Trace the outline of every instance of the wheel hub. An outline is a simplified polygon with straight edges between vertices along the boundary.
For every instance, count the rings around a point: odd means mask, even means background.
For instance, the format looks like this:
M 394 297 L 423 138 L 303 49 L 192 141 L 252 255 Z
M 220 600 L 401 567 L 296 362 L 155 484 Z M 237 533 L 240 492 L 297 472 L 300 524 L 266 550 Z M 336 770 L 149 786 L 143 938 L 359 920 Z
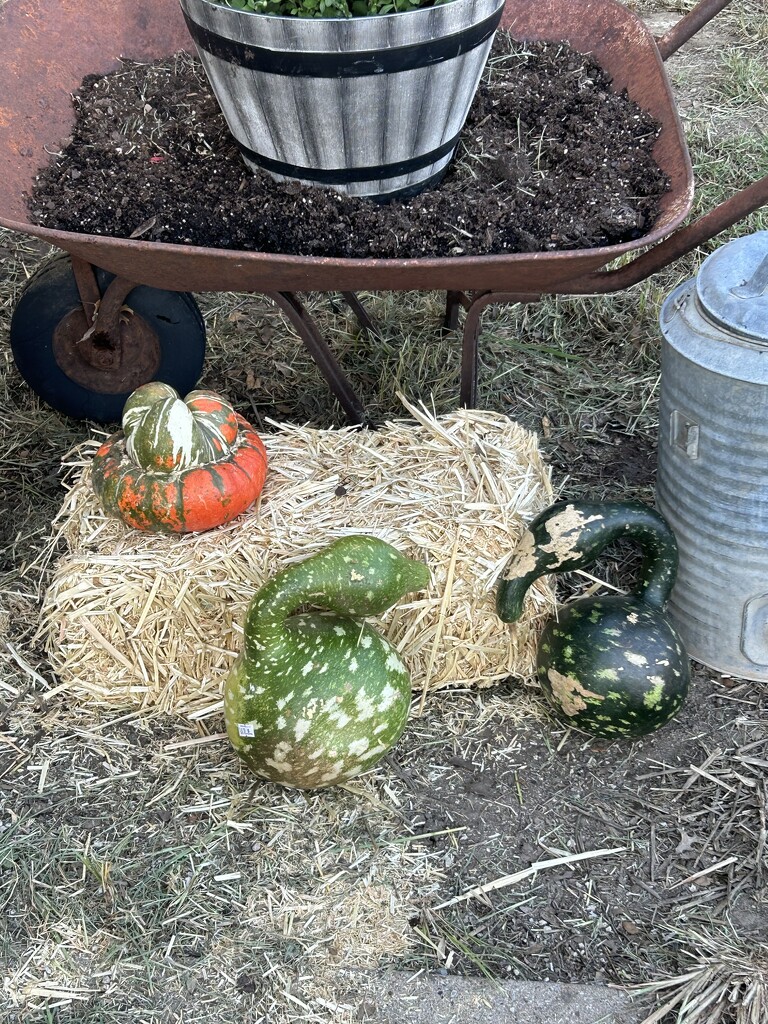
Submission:
M 109 332 L 99 329 L 98 317 L 92 326 L 82 308 L 77 308 L 64 316 L 53 332 L 52 345 L 54 357 L 61 370 L 72 380 L 91 391 L 103 394 L 117 394 L 131 392 L 141 385 L 153 379 L 160 365 L 161 349 L 157 335 L 141 316 L 126 307 L 121 314 L 117 327 Z

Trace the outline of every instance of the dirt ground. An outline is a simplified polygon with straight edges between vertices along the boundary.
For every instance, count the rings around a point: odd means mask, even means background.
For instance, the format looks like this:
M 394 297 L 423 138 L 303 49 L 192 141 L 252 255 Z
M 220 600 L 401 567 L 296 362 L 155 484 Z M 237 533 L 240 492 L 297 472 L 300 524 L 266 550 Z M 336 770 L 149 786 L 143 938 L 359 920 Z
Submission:
M 495 896 L 450 911 L 450 923 L 464 939 L 465 953 L 455 959 L 469 967 L 473 953 L 502 974 L 562 981 L 632 981 L 641 971 L 663 972 L 676 952 L 666 936 L 673 922 L 684 929 L 705 928 L 715 919 L 729 920 L 743 938 L 756 942 L 768 938 L 768 927 L 750 879 L 756 863 L 753 840 L 741 830 L 735 843 L 727 820 L 741 817 L 751 803 L 759 815 L 759 791 L 765 768 L 747 763 L 739 805 L 714 800 L 708 784 L 699 785 L 698 765 L 727 785 L 740 760 L 766 745 L 763 717 L 768 709 L 764 685 L 720 679 L 700 670 L 693 674 L 693 696 L 679 718 L 656 735 L 630 744 L 602 744 L 556 726 L 530 722 L 512 727 L 500 721 L 466 746 L 460 757 L 449 756 L 443 769 L 417 770 L 426 755 L 417 748 L 407 750 L 408 773 L 429 778 L 428 788 L 405 782 L 414 825 L 433 832 L 459 826 L 463 889 L 488 881 L 488 851 L 493 850 L 493 873 L 503 876 L 542 858 L 542 849 L 551 853 L 620 848 L 626 852 L 579 866 L 560 868 L 514 888 L 514 913 L 503 913 L 509 898 Z M 738 860 L 699 877 L 700 872 L 733 856 Z M 431 841 L 448 851 L 450 843 L 443 837 Z M 428 911 L 416 926 L 430 927 Z M 747 721 L 733 710 L 747 708 Z
M 491 690 L 436 693 L 380 767 L 350 789 L 301 794 L 254 782 L 235 762 L 216 721 L 192 722 L 129 709 L 98 709 L 74 702 L 51 673 L 37 628 L 41 595 L 51 570 L 39 558 L 63 498 L 61 460 L 95 430 L 43 408 L 15 371 L 8 343 L 9 315 L 25 280 L 47 255 L 46 246 L 4 231 L 0 238 L 0 494 L 0 884 L 1 1016 L 11 1024 L 199 1024 L 380 1021 L 376 1000 L 359 986 L 356 972 L 388 968 L 500 978 L 637 984 L 678 978 L 716 987 L 714 1019 L 722 1024 L 762 1024 L 768 1013 L 768 695 L 766 686 L 694 666 L 691 694 L 677 718 L 652 738 L 609 744 L 574 733 L 550 716 L 535 687 L 516 679 Z M 618 296 L 551 299 L 532 307 L 504 307 L 485 319 L 481 342 L 481 401 L 537 430 L 563 496 L 653 498 L 657 425 L 659 305 L 674 284 L 688 277 L 714 242 L 653 280 Z M 700 212 L 765 171 L 766 107 L 744 90 L 734 100 L 732 51 L 762 60 L 768 35 L 760 36 L 759 6 L 747 3 L 668 64 L 695 160 Z M 271 417 L 332 427 L 340 414 L 301 345 L 273 308 L 258 296 L 200 295 L 210 346 L 202 385 L 223 392 L 263 430 Z M 456 339 L 436 340 L 444 296 L 363 296 L 384 333 L 374 345 L 332 296 L 308 296 L 311 311 L 378 418 L 399 415 L 397 391 L 432 402 L 438 412 L 455 407 L 459 354 Z M 620 547 L 594 569 L 612 586 L 631 587 L 637 565 L 635 553 Z M 591 579 L 562 578 L 562 598 L 592 586 Z M 669 1013 L 663 1024 L 704 1024 L 695 1004 L 687 1017 Z M 591 858 L 525 872 L 531 865 L 581 853 Z M 655 12 L 661 31 L 679 12 Z M 741 230 L 768 226 L 755 216 Z
M 326 189 L 276 182 L 265 173 L 251 174 L 244 165 L 198 63 L 182 56 L 153 65 L 130 64 L 109 76 L 88 80 L 75 96 L 76 121 L 71 141 L 40 175 L 30 205 L 33 220 L 48 227 L 149 240 L 317 256 L 400 258 L 586 248 L 634 239 L 649 232 L 668 182 L 651 156 L 659 125 L 624 95 L 610 92 L 610 80 L 594 60 L 558 43 L 522 46 L 505 34 L 497 35 L 486 75 L 474 103 L 450 172 L 439 186 L 412 199 L 379 206 Z

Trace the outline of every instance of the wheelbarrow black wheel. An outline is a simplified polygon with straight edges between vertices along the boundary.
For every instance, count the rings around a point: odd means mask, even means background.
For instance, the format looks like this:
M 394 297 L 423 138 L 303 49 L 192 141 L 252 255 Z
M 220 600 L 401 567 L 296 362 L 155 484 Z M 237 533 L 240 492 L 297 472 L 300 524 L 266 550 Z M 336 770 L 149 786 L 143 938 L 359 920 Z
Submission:
M 61 346 L 62 327 L 82 316 L 85 325 L 83 309 L 70 258 L 67 254 L 60 254 L 45 262 L 25 285 L 12 317 L 10 331 L 11 346 L 17 368 L 31 389 L 51 407 L 75 419 L 87 419 L 106 424 L 119 422 L 126 399 L 135 388 L 151 380 L 160 380 L 173 386 L 182 396 L 194 389 L 201 374 L 205 353 L 205 325 L 196 303 L 190 294 L 157 289 L 141 285 L 135 287 L 125 298 L 125 319 L 132 322 L 133 334 L 140 327 L 145 349 L 151 344 L 150 356 L 128 373 L 120 376 L 120 384 L 116 385 L 116 375 L 105 370 L 103 374 L 91 366 L 82 371 Z M 114 276 L 98 268 L 93 269 L 102 296 Z

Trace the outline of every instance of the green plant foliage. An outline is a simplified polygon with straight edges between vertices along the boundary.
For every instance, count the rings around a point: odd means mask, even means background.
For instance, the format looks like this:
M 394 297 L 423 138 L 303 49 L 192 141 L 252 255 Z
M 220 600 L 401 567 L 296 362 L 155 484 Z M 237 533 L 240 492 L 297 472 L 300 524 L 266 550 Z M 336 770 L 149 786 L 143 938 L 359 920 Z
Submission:
M 223 3 L 236 9 L 262 14 L 308 18 L 346 18 L 407 12 L 422 7 L 437 6 L 452 0 L 222 0 Z

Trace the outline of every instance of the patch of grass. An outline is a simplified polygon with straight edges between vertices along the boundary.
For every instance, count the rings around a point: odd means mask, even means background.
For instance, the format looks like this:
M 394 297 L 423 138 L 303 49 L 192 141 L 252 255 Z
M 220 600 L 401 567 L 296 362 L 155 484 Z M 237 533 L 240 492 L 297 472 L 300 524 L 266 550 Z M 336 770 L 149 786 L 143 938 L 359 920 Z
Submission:
M 744 187 L 764 176 L 768 167 L 768 117 L 765 117 L 766 132 L 750 132 L 742 131 L 723 137 L 704 122 L 698 122 L 688 130 L 687 136 L 695 173 L 696 191 L 694 213 L 700 215 L 709 211 Z M 759 230 L 765 230 L 768 225 L 768 208 L 764 207 L 745 218 L 732 228 L 709 241 L 696 256 L 708 254 L 730 238 Z
M 748 49 L 734 47 L 726 50 L 721 57 L 721 72 L 716 85 L 713 90 L 716 98 L 729 104 L 752 106 L 764 111 L 768 103 L 768 60 L 765 53 L 752 52 Z
M 768 43 L 768 15 L 762 0 L 742 0 L 741 3 L 731 4 L 731 15 L 744 39 L 745 45 L 752 45 L 756 47 L 761 47 Z

